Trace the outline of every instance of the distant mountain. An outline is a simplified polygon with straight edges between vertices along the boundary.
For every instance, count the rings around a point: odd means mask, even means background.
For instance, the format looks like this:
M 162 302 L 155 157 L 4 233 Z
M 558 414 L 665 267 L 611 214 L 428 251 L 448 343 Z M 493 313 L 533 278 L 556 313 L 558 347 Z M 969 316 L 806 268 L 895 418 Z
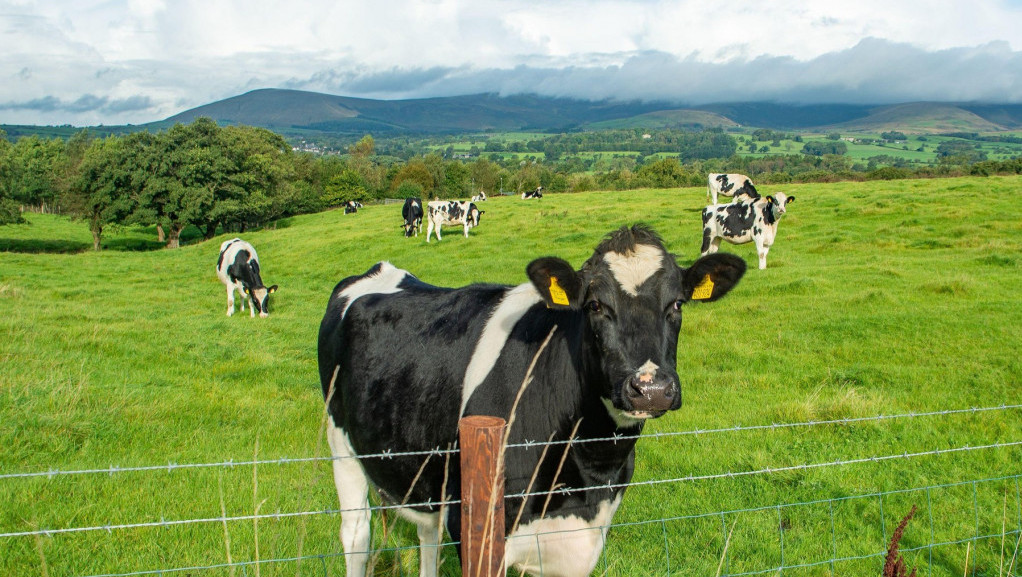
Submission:
M 1000 117 L 1004 124 L 992 121 L 961 105 L 942 103 L 909 103 L 873 108 L 867 116 L 834 125 L 835 129 L 878 132 L 894 130 L 911 133 L 984 132 L 994 132 L 1019 127 L 1018 119 L 1013 120 L 1009 110 L 1001 107 L 996 110 L 1009 113 Z M 994 111 L 976 107 L 979 112 L 985 112 L 992 116 Z
M 783 131 L 848 132 L 874 132 L 894 130 L 913 133 L 1022 131 L 1022 105 L 967 103 L 912 103 L 882 106 L 874 105 L 824 104 L 793 105 L 765 102 L 727 103 L 682 107 L 676 103 L 592 101 L 524 95 L 502 96 L 487 94 L 404 100 L 372 100 L 293 90 L 261 89 L 184 111 L 165 120 L 142 125 L 89 127 L 95 135 L 120 134 L 140 130 L 158 130 L 204 116 L 221 123 L 264 127 L 290 138 L 324 136 L 350 137 L 368 133 L 383 137 L 404 134 L 523 131 L 558 132 L 620 128 L 649 130 L 673 128 L 741 127 L 766 128 Z M 71 126 L 47 127 L 0 125 L 10 138 L 30 134 L 67 137 L 80 129 Z
M 837 104 L 724 103 L 681 108 L 676 103 L 591 101 L 525 95 L 501 96 L 490 94 L 390 101 L 353 98 L 293 90 L 261 89 L 188 110 L 158 124 L 188 123 L 200 116 L 208 116 L 221 123 L 260 126 L 286 134 L 319 133 L 440 133 L 529 130 L 542 131 L 596 130 L 615 128 L 659 129 L 745 126 L 781 130 L 907 131 L 928 133 L 956 131 L 985 132 L 1022 129 L 1022 105 L 997 105 L 937 103 L 911 103 L 886 106 Z
M 502 97 L 491 94 L 391 101 L 363 99 L 292 90 L 262 89 L 195 108 L 171 117 L 159 124 L 187 123 L 201 116 L 207 116 L 221 123 L 260 126 L 283 132 L 307 131 L 316 132 L 371 132 L 378 133 L 401 132 L 425 133 L 533 130 L 569 130 L 589 123 L 630 117 L 665 108 L 662 103 L 588 101 L 521 95 Z

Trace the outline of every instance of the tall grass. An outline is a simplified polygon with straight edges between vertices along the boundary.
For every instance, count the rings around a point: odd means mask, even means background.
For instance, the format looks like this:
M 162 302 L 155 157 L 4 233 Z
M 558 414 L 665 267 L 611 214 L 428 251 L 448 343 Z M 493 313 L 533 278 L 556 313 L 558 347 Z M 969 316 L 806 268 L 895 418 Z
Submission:
M 0 318 L 0 473 L 248 460 L 256 449 L 263 459 L 311 456 L 319 451 L 323 410 L 316 366 L 315 336 L 333 284 L 384 259 L 436 285 L 525 282 L 524 267 L 534 257 L 556 254 L 579 266 L 606 232 L 637 220 L 654 225 L 684 265 L 699 256 L 703 189 L 694 188 L 544 196 L 540 202 L 501 197 L 486 201 L 481 225 L 466 239 L 451 228 L 441 243 L 401 237 L 399 205 L 370 206 L 352 216 L 334 212 L 292 218 L 269 230 L 242 235 L 259 249 L 265 282 L 281 286 L 271 299 L 269 319 L 225 316 L 226 294 L 213 272 L 221 237 L 172 251 L 148 250 L 151 230 L 122 228 L 106 235 L 108 250 L 92 253 L 84 225 L 49 215 L 26 214 L 30 224 L 0 227 Z M 718 303 L 693 305 L 686 309 L 678 360 L 685 400 L 683 409 L 649 424 L 650 433 L 1015 404 L 1020 402 L 1022 323 L 1020 177 L 760 187 L 795 195 L 764 270 L 757 270 L 753 245 L 722 247 L 746 258 L 752 268 L 733 293 Z M 1006 535 L 1015 544 L 1022 519 L 1017 482 L 972 482 L 1021 473 L 1022 452 L 1017 447 L 744 477 L 630 488 L 609 535 L 605 566 L 609 575 L 684 574 L 742 573 L 836 558 L 842 560 L 783 572 L 810 575 L 879 575 L 890 532 L 913 504 L 919 511 L 901 541 L 906 563 L 924 575 L 960 575 L 967 545 L 975 575 L 997 575 L 1000 539 L 974 540 L 974 535 Z M 337 508 L 329 463 L 260 464 L 257 477 L 246 467 L 0 479 L 0 533 L 230 516 Z M 322 559 L 261 564 L 261 575 L 343 574 L 335 515 L 312 515 L 250 522 L 210 523 L 0 539 L 0 574 L 91 575 L 248 562 L 261 561 L 322 554 Z M 643 439 L 638 446 L 636 482 L 1022 440 L 1022 412 L 1006 411 L 814 427 Z M 376 568 L 378 574 L 414 574 L 417 563 L 412 551 L 384 552 Z M 415 531 L 399 524 L 387 546 L 415 544 Z M 458 574 L 452 548 L 443 552 L 442 573 Z M 194 572 L 227 576 L 229 568 Z M 901 493 L 891 491 L 929 486 L 935 489 Z M 1009 514 L 1002 530 L 1004 496 Z

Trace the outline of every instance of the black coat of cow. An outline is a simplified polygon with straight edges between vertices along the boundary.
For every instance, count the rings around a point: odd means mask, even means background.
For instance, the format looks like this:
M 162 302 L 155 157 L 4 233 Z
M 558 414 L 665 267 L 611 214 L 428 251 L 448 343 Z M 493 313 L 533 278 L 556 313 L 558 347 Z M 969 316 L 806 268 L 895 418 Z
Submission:
M 506 563 L 528 573 L 550 575 L 588 575 L 598 559 L 611 520 L 633 471 L 634 439 L 610 440 L 616 435 L 637 435 L 645 421 L 681 406 L 681 381 L 675 367 L 682 304 L 691 300 L 713 301 L 728 292 L 746 271 L 743 259 L 721 253 L 701 258 L 688 269 L 680 268 L 652 229 L 636 226 L 609 234 L 578 272 L 556 256 L 537 259 L 526 267 L 530 282 L 516 287 L 479 284 L 456 289 L 435 287 L 387 263 L 379 263 L 365 274 L 341 280 L 331 296 L 319 333 L 319 369 L 331 425 L 329 434 L 342 517 L 341 536 L 350 575 L 362 576 L 369 544 L 367 482 L 376 486 L 389 502 L 412 505 L 401 514 L 419 525 L 422 576 L 434 574 L 440 523 L 445 523 L 455 542 L 460 536 L 460 510 L 452 506 L 443 520 L 436 504 L 459 496 L 461 480 L 456 460 L 433 455 L 352 458 L 361 455 L 454 448 L 459 417 L 480 414 L 508 418 L 531 362 L 535 359 L 534 380 L 524 388 L 510 432 L 510 443 L 554 441 L 586 441 L 552 447 L 544 460 L 540 448 L 511 448 L 506 455 L 506 490 L 509 495 L 548 491 L 555 486 L 567 490 L 506 501 Z M 546 348 L 536 356 L 547 336 L 552 335 Z
M 405 237 L 417 236 L 421 229 L 422 220 L 424 213 L 421 198 L 413 197 L 408 197 L 405 201 L 402 207 L 403 227 Z

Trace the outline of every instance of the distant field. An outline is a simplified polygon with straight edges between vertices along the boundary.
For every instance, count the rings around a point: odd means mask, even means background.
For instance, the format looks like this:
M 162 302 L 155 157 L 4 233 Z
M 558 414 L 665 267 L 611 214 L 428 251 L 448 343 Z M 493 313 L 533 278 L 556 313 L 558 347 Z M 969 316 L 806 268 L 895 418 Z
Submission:
M 758 187 L 795 196 L 764 271 L 757 270 L 753 245 L 721 247 L 745 258 L 752 268 L 725 301 L 687 307 L 678 354 L 685 404 L 682 410 L 650 423 L 645 433 L 693 432 L 639 441 L 635 482 L 677 480 L 636 486 L 625 496 L 596 575 L 715 575 L 723 558 L 722 574 L 879 575 L 886 541 L 912 505 L 920 507 L 902 542 L 906 561 L 923 576 L 1003 576 L 1022 527 L 1022 410 L 1014 408 L 913 417 L 907 415 L 1022 403 L 1022 220 L 1018 216 L 1022 176 Z M 267 319 L 225 316 L 226 295 L 213 270 L 222 236 L 174 250 L 154 250 L 152 229 L 119 228 L 103 235 L 108 250 L 93 253 L 86 226 L 57 216 L 28 214 L 29 224 L 0 228 L 0 575 L 98 575 L 164 571 L 164 575 L 343 575 L 338 533 L 337 501 L 327 461 L 166 469 L 166 465 L 326 456 L 316 359 L 316 335 L 328 295 L 337 281 L 385 259 L 437 285 L 455 286 L 478 281 L 521 284 L 529 260 L 554 253 L 579 266 L 606 232 L 640 220 L 656 228 L 683 265 L 699 256 L 704 188 L 546 195 L 540 202 L 509 197 L 487 200 L 481 225 L 466 239 L 451 230 L 440 243 L 400 236 L 400 205 L 372 205 L 351 216 L 337 211 L 282 220 L 276 228 L 241 235 L 259 249 L 265 281 L 279 285 Z M 416 575 L 417 555 L 405 550 L 383 553 L 376 574 Z M 402 524 L 388 534 L 378 522 L 373 537 L 379 547 L 415 544 L 414 530 Z M 459 574 L 453 548 L 444 551 L 443 575 Z M 758 425 L 763 429 L 693 433 Z M 164 470 L 111 471 L 147 465 Z M 784 427 L 824 419 L 834 424 Z M 87 468 L 100 473 L 58 474 Z

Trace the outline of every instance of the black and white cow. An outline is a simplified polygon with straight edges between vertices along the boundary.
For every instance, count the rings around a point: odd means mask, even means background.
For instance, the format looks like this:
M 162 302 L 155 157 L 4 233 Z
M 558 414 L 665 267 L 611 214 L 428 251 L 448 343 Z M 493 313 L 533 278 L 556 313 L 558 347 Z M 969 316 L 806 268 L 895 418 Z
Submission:
M 759 269 L 766 269 L 766 257 L 776 237 L 778 222 L 786 212 L 786 205 L 796 198 L 780 192 L 772 196 L 750 200 L 736 200 L 730 204 L 712 205 L 705 208 L 702 213 L 703 227 L 702 255 L 714 254 L 718 249 L 722 239 L 734 244 L 743 244 L 751 241 L 755 242 L 759 259 Z
M 421 198 L 414 197 L 410 197 L 405 199 L 402 211 L 404 234 L 405 237 L 417 236 L 421 231 L 422 219 L 424 215 Z
M 478 209 L 475 204 L 469 201 L 445 201 L 435 200 L 429 202 L 427 206 L 428 211 L 427 244 L 435 229 L 438 240 L 442 240 L 441 229 L 443 224 L 462 224 L 464 229 L 464 237 L 468 237 L 469 229 L 478 226 L 481 214 L 485 212 Z
M 718 195 L 733 197 L 734 201 L 745 200 L 754 200 L 759 198 L 760 196 L 752 182 L 747 176 L 740 174 L 730 174 L 710 173 L 708 177 L 708 185 L 707 198 L 711 205 L 716 205 L 718 202 Z
M 481 190 L 478 194 L 471 197 L 471 201 L 474 202 L 486 201 L 487 200 L 487 196 L 485 192 Z
M 538 199 L 543 197 L 542 192 L 543 187 L 539 185 L 536 189 L 528 191 L 523 192 L 521 198 L 524 199 L 534 198 Z
M 455 447 L 459 418 L 471 415 L 495 415 L 507 419 L 517 395 L 522 391 L 508 442 L 577 440 L 572 445 L 555 445 L 542 460 L 540 449 L 508 449 L 505 458 L 506 495 L 543 492 L 505 501 L 506 565 L 530 574 L 588 576 L 600 556 L 611 520 L 633 473 L 635 438 L 646 421 L 681 407 L 681 382 L 676 365 L 682 305 L 693 300 L 716 301 L 735 286 L 746 270 L 743 259 L 723 253 L 700 258 L 688 269 L 680 267 L 653 230 L 637 224 L 609 234 L 578 271 L 559 257 L 538 258 L 526 267 L 529 282 L 516 286 L 477 284 L 455 289 L 432 286 L 383 261 L 362 275 L 343 279 L 333 291 L 320 327 L 318 350 L 321 382 L 329 416 L 328 437 L 342 516 L 340 533 L 349 577 L 363 576 L 370 540 L 368 494 L 370 483 L 391 503 L 415 505 L 399 508 L 400 516 L 417 524 L 420 543 L 420 575 L 435 575 L 442 525 L 456 542 L 460 540 L 460 509 L 431 505 L 459 496 L 461 479 L 456 457 L 378 455 Z M 528 366 L 535 358 L 534 380 L 522 390 Z M 537 355 L 549 334 L 550 343 Z
M 250 316 L 254 317 L 256 310 L 262 318 L 268 317 L 268 296 L 277 290 L 277 285 L 265 287 L 261 278 L 258 256 L 253 246 L 239 237 L 222 242 L 217 263 L 217 276 L 226 287 L 227 295 L 227 316 L 234 315 L 234 294 L 236 290 L 241 297 L 241 311 L 245 311 L 245 300 L 251 298 Z
M 357 210 L 364 207 L 361 202 L 351 200 L 353 201 L 347 201 L 344 206 L 344 214 L 357 213 Z

